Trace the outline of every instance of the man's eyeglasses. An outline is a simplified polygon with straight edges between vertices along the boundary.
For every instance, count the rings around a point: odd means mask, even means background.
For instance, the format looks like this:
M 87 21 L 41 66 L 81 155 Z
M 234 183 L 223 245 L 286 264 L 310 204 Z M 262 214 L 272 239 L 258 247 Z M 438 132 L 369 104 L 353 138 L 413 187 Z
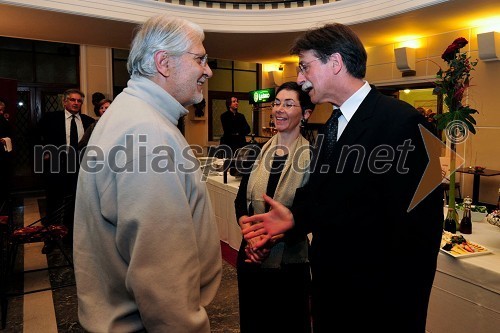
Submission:
M 316 58 L 308 62 L 304 63 L 302 62 L 298 64 L 298 72 L 302 74 L 308 73 L 307 72 L 309 68 L 311 63 L 315 61 L 322 59 L 320 58 Z
M 270 104 L 273 106 L 271 107 L 276 108 L 282 107 L 286 110 L 290 110 L 293 107 L 298 106 L 294 104 L 293 101 L 291 101 L 287 100 L 282 103 L 278 100 L 276 100 Z
M 201 66 L 205 67 L 207 63 L 208 58 L 208 54 L 206 54 L 202 55 L 186 51 L 186 53 L 197 56 L 195 58 Z
M 68 98 L 69 101 L 73 103 L 77 102 L 81 104 L 83 103 L 83 100 L 81 99 L 72 98 Z

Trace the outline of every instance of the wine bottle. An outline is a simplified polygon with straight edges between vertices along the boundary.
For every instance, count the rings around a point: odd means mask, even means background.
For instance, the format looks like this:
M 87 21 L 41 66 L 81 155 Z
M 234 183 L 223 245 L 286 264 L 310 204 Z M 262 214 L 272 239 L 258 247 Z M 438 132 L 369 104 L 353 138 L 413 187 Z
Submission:
M 472 232 L 471 208 L 472 201 L 470 197 L 467 196 L 464 200 L 464 211 L 462 219 L 460 223 L 459 231 L 463 234 L 471 234 Z
M 457 224 L 456 222 L 458 218 L 456 212 L 454 208 L 448 208 L 448 210 L 444 223 L 444 230 L 449 232 L 455 234 L 457 230 Z

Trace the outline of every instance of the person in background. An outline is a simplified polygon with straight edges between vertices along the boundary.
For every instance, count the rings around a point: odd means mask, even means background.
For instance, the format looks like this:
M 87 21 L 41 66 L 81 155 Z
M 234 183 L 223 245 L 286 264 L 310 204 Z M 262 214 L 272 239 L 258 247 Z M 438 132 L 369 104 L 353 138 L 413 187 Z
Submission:
M 88 142 L 93 131 L 98 122 L 98 119 L 97 121 L 87 128 L 87 130 L 85 131 L 83 136 L 78 143 L 78 147 L 79 151 L 83 151 L 88 144 Z M 103 99 L 97 104 L 98 108 L 98 116 L 101 117 L 105 112 L 112 102 L 110 99 Z
M 285 235 L 271 243 L 264 249 L 255 253 L 245 239 L 242 242 L 238 253 L 237 268 L 240 315 L 240 328 L 242 333 L 275 332 L 311 332 L 311 326 L 309 306 L 310 270 L 308 259 L 308 251 L 309 243 L 306 235 L 292 236 Z M 236 217 L 242 230 L 250 226 L 241 221 L 247 216 L 268 211 L 269 207 L 261 198 L 264 193 L 288 207 L 292 205 L 296 189 L 307 183 L 310 158 L 309 143 L 300 133 L 301 125 L 308 119 L 314 108 L 308 95 L 296 82 L 285 82 L 277 89 L 272 111 L 277 132 L 263 147 L 255 162 L 251 173 L 243 176 L 235 202 Z M 258 295 L 272 295 L 270 300 L 262 304 Z
M 94 112 L 97 117 L 100 117 L 101 115 L 99 110 L 100 108 L 99 103 L 106 98 L 104 94 L 100 92 L 94 92 L 92 95 L 92 103 L 94 107 Z
M 203 45 L 204 33 L 200 25 L 168 15 L 150 17 L 140 28 L 133 39 L 127 65 L 130 76 L 127 86 L 115 99 L 93 132 L 83 158 L 79 177 L 75 211 L 74 256 L 79 321 L 88 332 L 210 332 L 209 319 L 205 308 L 215 296 L 220 283 L 222 266 L 219 234 L 208 191 L 200 170 L 192 163 L 197 159 L 177 126 L 179 119 L 188 113 L 187 107 L 203 100 L 203 86 L 213 74 L 207 62 L 207 55 Z M 89 147 L 98 147 L 102 154 L 97 154 Z M 93 166 L 99 166 L 99 172 L 94 171 Z
M 334 23 L 307 31 L 296 39 L 290 52 L 299 56 L 299 71 L 297 81 L 309 95 L 313 103 L 331 103 L 335 109 L 322 132 L 324 139 L 307 185 L 297 190 L 293 205 L 289 208 L 265 195 L 265 200 L 271 207 L 268 213 L 253 215 L 239 222 L 255 224 L 244 230 L 245 238 L 262 237 L 254 246 L 255 250 L 267 243 L 271 237 L 285 232 L 303 234 L 312 232 L 311 252 L 313 332 L 317 333 L 330 332 L 425 332 L 428 303 L 435 273 L 442 232 L 443 215 L 442 194 L 437 187 L 410 210 L 410 205 L 425 171 L 440 179 L 440 167 L 426 169 L 429 159 L 419 128 L 428 127 L 428 122 L 411 105 L 380 93 L 365 80 L 367 54 L 361 41 L 349 27 Z M 261 297 L 261 303 L 267 304 L 269 299 Z M 267 281 L 256 281 L 263 288 Z M 431 156 L 436 161 L 440 156 Z
M 4 201 L 8 199 L 10 193 L 12 182 L 13 173 L 12 164 L 12 131 L 9 123 L 4 116 L 9 114 L 5 112 L 6 104 L 2 101 L 0 101 L 0 185 L 0 207 Z
M 221 121 L 223 129 L 223 134 L 220 140 L 220 144 L 229 146 L 234 156 L 237 149 L 246 145 L 246 138 L 245 136 L 249 134 L 251 130 L 249 125 L 244 115 L 238 112 L 238 98 L 234 97 L 230 97 L 226 102 L 227 111 L 221 114 Z
M 67 201 L 64 200 L 70 200 L 70 207 L 65 213 L 64 222 L 69 232 L 66 240 L 70 245 L 72 241 L 74 198 L 76 191 L 79 165 L 78 154 L 78 141 L 82 138 L 84 133 L 95 120 L 91 117 L 81 113 L 81 108 L 85 97 L 84 93 L 77 89 L 68 89 L 63 94 L 63 101 L 64 111 L 48 112 L 44 113 L 40 122 L 39 127 L 41 134 L 41 141 L 44 148 L 44 171 L 47 205 L 47 215 L 51 215 Z M 50 253 L 54 248 L 54 243 L 47 241 L 41 253 Z M 72 130 L 76 130 L 74 141 L 72 143 Z M 63 149 L 60 153 L 54 149 Z

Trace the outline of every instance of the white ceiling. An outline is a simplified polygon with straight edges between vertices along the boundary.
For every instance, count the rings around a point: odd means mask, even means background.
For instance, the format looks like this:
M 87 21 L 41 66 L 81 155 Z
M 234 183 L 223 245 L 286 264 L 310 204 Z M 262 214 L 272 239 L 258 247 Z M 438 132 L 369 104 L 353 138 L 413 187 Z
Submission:
M 350 25 L 359 35 L 366 47 L 390 44 L 407 39 L 412 39 L 475 26 L 500 24 L 500 0 L 452 0 L 373 21 Z M 128 49 L 136 23 L 120 21 L 10 5 L 0 3 L 0 35 L 13 37 L 112 47 Z M 211 58 L 227 59 L 263 63 L 293 61 L 288 55 L 289 45 L 301 31 L 274 33 L 231 33 L 206 31 L 205 47 Z M 293 27 L 296 22 L 283 20 L 277 22 L 286 27 Z M 321 8 L 321 5 L 311 6 Z

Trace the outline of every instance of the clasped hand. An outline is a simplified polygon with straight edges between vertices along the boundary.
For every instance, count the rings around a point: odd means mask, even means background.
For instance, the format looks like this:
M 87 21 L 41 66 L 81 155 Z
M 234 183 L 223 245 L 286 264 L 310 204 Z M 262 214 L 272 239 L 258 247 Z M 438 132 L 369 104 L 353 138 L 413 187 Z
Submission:
M 283 237 L 283 233 L 292 228 L 294 224 L 293 215 L 287 207 L 266 195 L 263 195 L 264 200 L 271 206 L 269 212 L 241 218 L 240 224 L 249 226 L 242 229 L 243 236 L 249 244 L 245 250 L 249 262 L 260 262 L 268 256 L 270 249 L 279 239 Z

